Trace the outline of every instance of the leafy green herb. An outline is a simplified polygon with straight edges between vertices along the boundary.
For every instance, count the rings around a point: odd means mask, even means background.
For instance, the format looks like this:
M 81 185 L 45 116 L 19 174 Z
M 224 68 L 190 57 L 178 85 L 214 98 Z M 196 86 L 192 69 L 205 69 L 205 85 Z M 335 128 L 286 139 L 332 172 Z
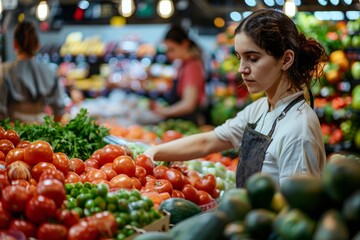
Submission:
M 60 123 L 54 121 L 52 117 L 48 116 L 44 117 L 44 124 L 23 124 L 16 120 L 13 124 L 7 119 L 0 121 L 0 125 L 5 129 L 13 129 L 18 132 L 20 138 L 28 141 L 43 140 L 49 142 L 52 146 L 54 152 L 62 152 L 68 155 L 69 159 L 75 157 L 84 160 L 88 159 L 94 151 L 101 148 L 107 144 L 103 140 L 104 137 L 109 134 L 109 129 L 106 128 L 97 124 L 93 118 L 89 116 L 86 109 L 81 109 L 79 113 L 64 126 Z

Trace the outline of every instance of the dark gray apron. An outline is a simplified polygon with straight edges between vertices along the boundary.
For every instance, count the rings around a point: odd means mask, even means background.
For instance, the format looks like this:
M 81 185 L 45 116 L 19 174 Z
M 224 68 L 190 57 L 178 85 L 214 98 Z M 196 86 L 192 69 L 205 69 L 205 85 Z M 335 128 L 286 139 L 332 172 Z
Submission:
M 285 117 L 286 113 L 297 103 L 303 100 L 305 96 L 301 95 L 289 103 L 278 117 L 276 118 L 268 135 L 265 135 L 256 131 L 255 130 L 257 124 L 261 117 L 254 123 L 248 123 L 244 131 L 242 142 L 240 150 L 240 155 L 236 173 L 236 186 L 239 188 L 243 188 L 248 178 L 255 173 L 261 171 L 266 152 L 268 147 L 272 140 L 272 136 L 278 122 Z

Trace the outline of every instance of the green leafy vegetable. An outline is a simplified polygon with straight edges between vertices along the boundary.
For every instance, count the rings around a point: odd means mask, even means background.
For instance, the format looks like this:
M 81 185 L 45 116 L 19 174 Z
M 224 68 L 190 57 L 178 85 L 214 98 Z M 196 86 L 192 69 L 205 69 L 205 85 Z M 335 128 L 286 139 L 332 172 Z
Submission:
M 79 113 L 64 126 L 60 123 L 54 121 L 52 117 L 48 116 L 44 117 L 44 124 L 26 124 L 15 121 L 13 124 L 7 119 L 0 121 L 0 125 L 5 129 L 12 129 L 18 132 L 20 138 L 28 141 L 43 140 L 49 142 L 52 146 L 54 152 L 62 152 L 68 155 L 69 159 L 75 157 L 84 160 L 88 159 L 94 151 L 101 148 L 107 144 L 103 140 L 104 137 L 109 134 L 109 129 L 106 128 L 97 124 L 93 118 L 89 116 L 86 109 L 81 109 Z

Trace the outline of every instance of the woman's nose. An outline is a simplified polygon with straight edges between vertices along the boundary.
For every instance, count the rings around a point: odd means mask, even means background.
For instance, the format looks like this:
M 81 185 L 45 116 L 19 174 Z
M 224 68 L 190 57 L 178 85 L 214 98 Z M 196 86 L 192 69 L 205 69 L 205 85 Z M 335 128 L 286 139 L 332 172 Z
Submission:
M 241 74 L 249 74 L 250 73 L 250 69 L 246 66 L 244 64 L 240 64 L 238 72 Z

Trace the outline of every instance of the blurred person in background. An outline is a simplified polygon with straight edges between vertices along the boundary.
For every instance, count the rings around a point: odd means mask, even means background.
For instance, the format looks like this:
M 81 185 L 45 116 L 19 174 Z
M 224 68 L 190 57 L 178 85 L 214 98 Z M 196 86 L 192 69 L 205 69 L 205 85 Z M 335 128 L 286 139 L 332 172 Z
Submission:
M 169 105 L 165 107 L 158 104 L 154 106 L 153 111 L 164 118 L 178 118 L 191 121 L 199 125 L 205 121 L 202 112 L 206 104 L 205 87 L 206 77 L 203 59 L 202 51 L 198 45 L 194 41 L 190 39 L 186 31 L 178 25 L 173 25 L 166 34 L 164 40 L 167 50 L 167 59 L 172 62 L 176 60 L 180 60 L 180 65 L 177 70 L 177 76 L 173 83 L 172 90 L 167 95 L 166 99 Z
M 65 111 L 65 92 L 63 86 L 61 85 L 55 72 L 51 71 L 47 66 L 36 61 L 34 57 L 40 48 L 40 44 L 37 32 L 33 23 L 28 21 L 24 21 L 17 24 L 14 33 L 14 40 L 13 44 L 16 56 L 16 60 L 11 62 L 6 62 L 0 65 L 0 118 L 3 119 L 9 117 L 11 121 L 18 120 L 22 122 L 43 122 L 43 118 L 46 114 L 46 106 L 50 106 L 55 121 L 60 121 Z

